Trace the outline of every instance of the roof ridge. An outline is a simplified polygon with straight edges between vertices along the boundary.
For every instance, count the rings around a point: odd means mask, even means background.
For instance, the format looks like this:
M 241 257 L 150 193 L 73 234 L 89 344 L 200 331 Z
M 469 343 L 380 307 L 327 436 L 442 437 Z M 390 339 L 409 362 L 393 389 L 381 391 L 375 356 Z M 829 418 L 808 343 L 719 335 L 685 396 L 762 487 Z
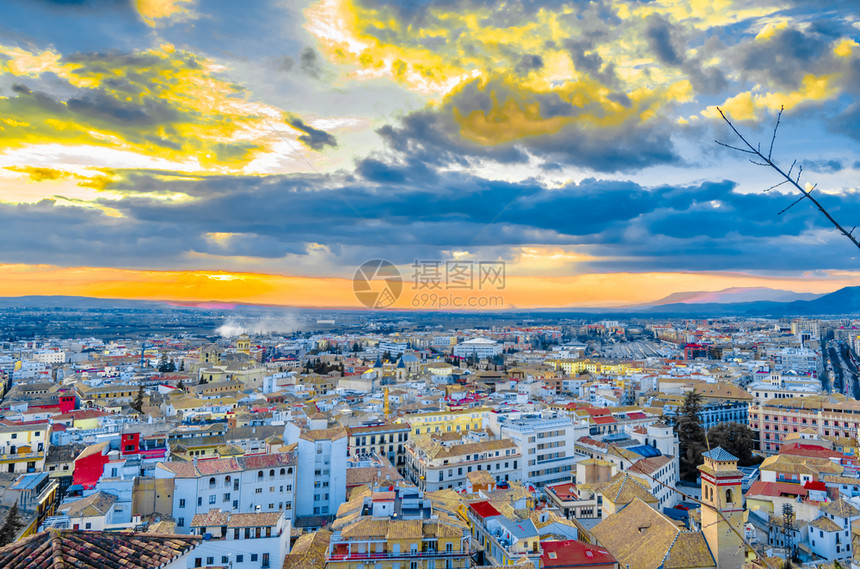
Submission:
M 671 543 L 668 547 L 662 559 L 661 558 L 660 568 L 664 567 L 667 559 L 670 554 L 672 549 L 677 541 L 682 531 L 679 529 L 676 534 Z

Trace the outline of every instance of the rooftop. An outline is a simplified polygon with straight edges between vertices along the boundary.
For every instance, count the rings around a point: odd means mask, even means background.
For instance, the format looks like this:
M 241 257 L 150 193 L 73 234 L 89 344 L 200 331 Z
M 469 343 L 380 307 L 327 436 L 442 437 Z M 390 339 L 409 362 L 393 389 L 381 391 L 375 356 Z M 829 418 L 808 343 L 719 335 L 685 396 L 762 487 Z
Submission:
M 107 567 L 121 567 L 125 569 L 149 569 L 162 566 L 189 552 L 201 543 L 201 537 L 135 533 L 125 533 L 71 530 L 47 530 L 15 542 L 0 549 L 0 567 L 7 569 L 103 569 Z

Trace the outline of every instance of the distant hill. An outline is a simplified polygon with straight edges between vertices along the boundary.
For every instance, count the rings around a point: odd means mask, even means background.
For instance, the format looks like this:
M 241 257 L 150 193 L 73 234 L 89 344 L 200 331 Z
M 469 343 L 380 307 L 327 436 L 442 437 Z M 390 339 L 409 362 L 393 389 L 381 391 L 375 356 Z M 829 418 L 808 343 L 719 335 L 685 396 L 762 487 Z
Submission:
M 580 308 L 574 307 L 526 310 L 490 311 L 495 314 L 532 312 L 536 314 L 558 313 L 583 314 L 603 314 L 639 316 L 772 316 L 776 317 L 802 315 L 837 315 L 860 314 L 860 287 L 846 287 L 810 300 L 777 301 L 761 299 L 761 297 L 781 298 L 787 295 L 810 296 L 773 289 L 727 289 L 723 291 L 679 293 L 670 295 L 651 304 L 635 306 L 606 308 Z M 268 306 L 237 303 L 233 304 L 210 302 L 181 303 L 162 301 L 111 299 L 59 295 L 46 296 L 0 297 L 0 309 L 21 308 L 49 309 L 54 308 L 85 310 L 90 309 L 186 310 L 195 308 L 206 310 L 263 311 L 296 310 L 286 306 Z M 312 312 L 316 309 L 301 309 Z M 411 311 L 402 311 L 405 315 Z
M 813 300 L 823 295 L 808 293 L 796 293 L 791 291 L 761 287 L 734 287 L 716 291 L 695 291 L 674 293 L 656 301 L 645 303 L 640 306 L 660 306 L 672 304 L 716 304 L 745 303 L 765 301 L 772 302 L 790 302 L 802 300 Z
M 786 310 L 790 312 L 796 311 L 803 314 L 853 314 L 860 313 L 860 286 L 854 287 L 846 287 L 820 297 L 814 300 L 805 302 L 794 302 L 786 304 Z
M 116 299 L 105 299 L 89 297 L 56 295 L 48 296 L 30 295 L 32 296 L 6 297 L 0 297 L 0 308 L 38 308 L 47 309 L 52 308 L 75 309 L 119 309 L 170 308 L 167 303 L 159 301 Z

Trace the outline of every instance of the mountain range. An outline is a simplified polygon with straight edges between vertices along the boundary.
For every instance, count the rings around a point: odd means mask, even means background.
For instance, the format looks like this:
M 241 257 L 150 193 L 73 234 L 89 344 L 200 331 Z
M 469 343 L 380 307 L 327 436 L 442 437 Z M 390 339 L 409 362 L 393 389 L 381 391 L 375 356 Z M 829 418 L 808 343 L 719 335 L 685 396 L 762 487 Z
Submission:
M 860 314 L 860 286 L 843 288 L 828 294 L 820 295 L 765 288 L 731 288 L 718 291 L 696 291 L 675 293 L 650 303 L 632 306 L 607 308 L 581 308 L 573 306 L 562 309 L 551 309 L 546 312 L 630 315 L 750 316 L 837 315 Z M 205 309 L 286 309 L 290 307 L 275 307 L 219 303 L 176 303 L 164 301 L 111 299 L 71 296 L 24 296 L 20 297 L 0 297 L 0 309 L 8 308 L 119 309 L 179 310 L 196 308 Z M 544 312 L 540 310 L 532 310 L 528 312 Z

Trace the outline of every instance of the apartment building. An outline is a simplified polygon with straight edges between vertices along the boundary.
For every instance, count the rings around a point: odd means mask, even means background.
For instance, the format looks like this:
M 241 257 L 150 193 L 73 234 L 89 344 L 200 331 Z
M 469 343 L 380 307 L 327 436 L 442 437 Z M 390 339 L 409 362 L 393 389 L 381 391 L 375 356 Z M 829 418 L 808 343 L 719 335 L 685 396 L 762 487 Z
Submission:
M 406 453 L 405 446 L 409 439 L 411 432 L 411 427 L 409 423 L 378 423 L 347 428 L 348 436 L 347 452 L 349 456 L 357 456 L 374 454 L 385 457 L 402 474 L 406 471 Z
M 209 459 L 189 461 L 172 461 L 159 463 L 155 470 L 155 479 L 173 479 L 172 514 L 177 524 L 176 529 L 177 533 L 189 533 L 194 516 L 216 508 L 233 513 L 284 512 L 290 520 L 294 519 L 296 498 L 297 454 L 293 453 L 251 455 L 222 459 Z
M 457 344 L 453 348 L 453 355 L 458 357 L 467 358 L 471 357 L 479 359 L 493 357 L 501 354 L 503 350 L 503 345 L 491 340 L 484 338 L 474 338 Z
M 777 453 L 787 435 L 810 429 L 814 430 L 820 436 L 847 437 L 856 437 L 860 426 L 860 402 L 846 399 L 840 395 L 816 395 L 772 400 L 765 403 L 753 405 L 750 410 L 750 428 L 758 434 L 759 450 L 768 453 Z
M 346 469 L 348 434 L 346 430 L 340 423 L 330 421 L 324 416 L 320 414 L 312 416 L 305 424 L 293 422 L 287 424 L 284 431 L 284 440 L 286 444 L 295 444 L 298 461 L 296 513 L 296 517 L 315 516 L 333 516 L 346 498 Z
M 337 519 L 329 526 L 332 533 L 325 559 L 327 569 L 353 569 L 357 567 L 374 567 L 382 569 L 462 569 L 470 566 L 471 541 L 468 526 L 457 516 L 455 508 L 450 510 L 440 507 L 441 502 L 435 501 L 427 494 L 415 488 L 402 486 L 382 486 L 369 489 L 340 507 Z
M 485 422 L 491 413 L 491 409 L 484 407 L 461 410 L 432 412 L 416 414 L 411 414 L 396 421 L 409 424 L 414 435 L 445 432 L 461 432 L 486 428 Z
M 284 558 L 289 553 L 291 523 L 288 515 L 283 512 L 251 513 L 239 513 L 225 512 L 215 508 L 204 513 L 196 514 L 191 523 L 191 534 L 204 537 L 200 546 L 194 550 L 189 563 L 193 560 L 193 567 L 229 567 L 233 569 L 281 569 Z
M 536 486 L 561 482 L 569 480 L 576 467 L 576 462 L 584 457 L 575 453 L 575 441 L 588 433 L 588 426 L 576 424 L 569 416 L 556 412 L 544 411 L 539 414 L 507 413 L 494 412 L 489 414 L 488 427 L 497 437 L 513 440 L 522 456 L 520 479 Z
M 490 439 L 485 433 L 483 437 L 468 435 L 461 439 L 449 440 L 431 435 L 413 436 L 406 447 L 406 478 L 414 483 L 422 490 L 431 491 L 446 489 L 461 489 L 467 487 L 467 475 L 472 472 L 484 471 L 490 474 L 498 482 L 520 480 L 522 471 L 521 466 L 523 458 L 516 444 L 510 439 Z

